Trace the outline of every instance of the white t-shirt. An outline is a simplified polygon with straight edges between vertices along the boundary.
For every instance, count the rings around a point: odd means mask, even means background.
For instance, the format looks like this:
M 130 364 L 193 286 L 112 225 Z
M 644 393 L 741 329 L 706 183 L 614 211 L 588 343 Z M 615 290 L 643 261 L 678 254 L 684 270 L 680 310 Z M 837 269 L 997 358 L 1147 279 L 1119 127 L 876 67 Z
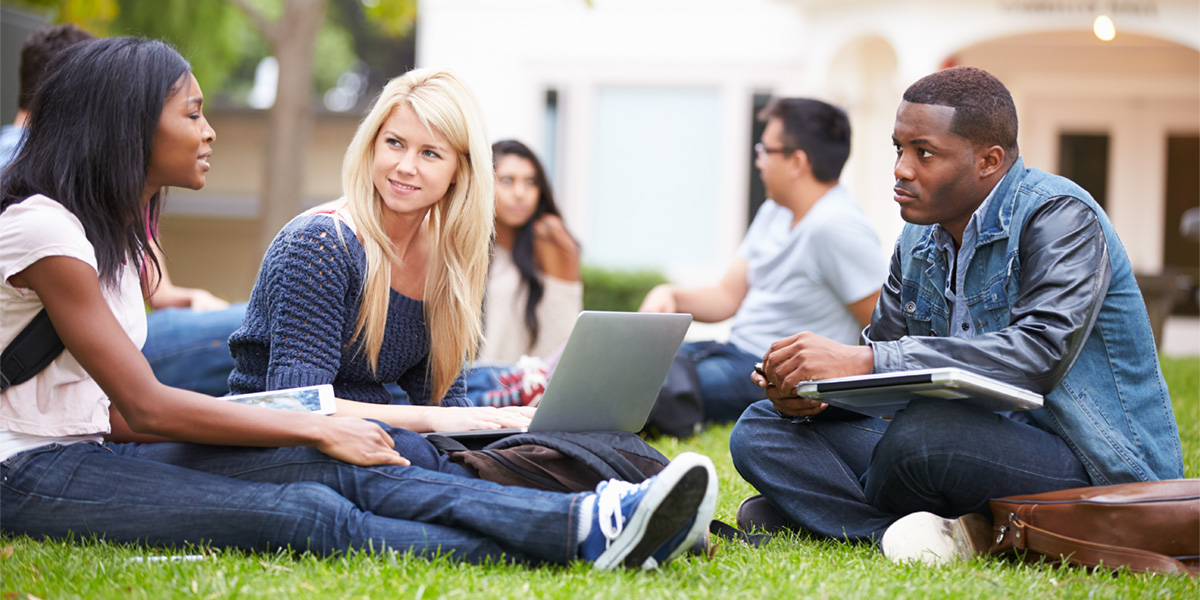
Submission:
M 847 306 L 879 290 L 887 276 L 887 267 L 877 236 L 848 190 L 839 185 L 828 191 L 793 229 L 793 212 L 769 199 L 763 204 L 752 223 L 737 253 L 748 262 L 747 278 L 749 289 L 734 318 L 729 342 L 746 352 L 762 356 L 774 341 L 804 331 L 810 331 L 841 343 L 856 344 L 862 328 Z
M 109 430 L 108 397 L 69 351 L 65 351 L 34 378 L 0 393 L 0 460 L 22 451 L 48 444 L 100 440 Z M 44 196 L 35 195 L 0 212 L 0 347 L 7 346 L 44 306 L 34 290 L 12 286 L 8 279 L 43 258 L 55 256 L 72 257 L 97 269 L 95 253 L 80 221 L 59 203 Z M 102 291 L 117 320 L 139 348 L 145 343 L 146 320 L 138 273 L 128 261 L 114 287 L 102 286 Z

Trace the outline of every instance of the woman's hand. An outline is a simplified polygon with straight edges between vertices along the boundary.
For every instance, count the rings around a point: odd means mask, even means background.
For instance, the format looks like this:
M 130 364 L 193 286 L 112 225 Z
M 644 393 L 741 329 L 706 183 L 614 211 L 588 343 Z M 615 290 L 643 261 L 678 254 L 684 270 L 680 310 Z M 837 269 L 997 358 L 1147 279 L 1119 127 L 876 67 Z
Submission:
M 564 281 L 579 281 L 581 277 L 579 246 L 571 236 L 561 219 L 555 215 L 545 214 L 535 222 L 533 228 L 535 261 L 543 273 Z
M 359 418 L 330 416 L 321 418 L 328 424 L 323 432 L 323 440 L 316 445 L 317 449 L 330 456 L 348 463 L 360 466 L 391 465 L 407 465 L 411 463 L 394 449 L 394 441 L 379 425 Z
M 428 413 L 428 425 L 431 432 L 479 430 L 528 427 L 535 410 L 529 407 L 507 407 L 503 408 L 485 407 L 438 407 Z

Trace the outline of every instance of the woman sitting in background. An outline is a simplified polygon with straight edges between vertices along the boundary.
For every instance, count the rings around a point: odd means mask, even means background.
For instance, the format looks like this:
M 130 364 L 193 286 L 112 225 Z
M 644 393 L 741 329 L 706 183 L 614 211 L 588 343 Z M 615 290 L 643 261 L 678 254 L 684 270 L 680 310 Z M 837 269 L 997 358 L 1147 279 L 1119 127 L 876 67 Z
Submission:
M 582 305 L 582 286 L 578 245 L 565 227 L 542 165 L 530 149 L 519 141 L 508 140 L 495 143 L 492 147 L 496 178 L 495 235 L 484 305 L 484 340 L 480 353 L 480 361 L 514 363 L 522 356 L 547 356 L 559 349 L 566 341 Z
M 544 387 L 547 364 L 537 357 L 553 357 L 565 343 L 582 306 L 582 286 L 578 245 L 565 227 L 541 162 L 527 146 L 515 140 L 504 140 L 492 146 L 496 174 L 495 235 L 484 305 L 484 339 L 480 353 L 480 365 L 468 375 L 468 396 L 479 406 L 525 405 L 535 401 Z

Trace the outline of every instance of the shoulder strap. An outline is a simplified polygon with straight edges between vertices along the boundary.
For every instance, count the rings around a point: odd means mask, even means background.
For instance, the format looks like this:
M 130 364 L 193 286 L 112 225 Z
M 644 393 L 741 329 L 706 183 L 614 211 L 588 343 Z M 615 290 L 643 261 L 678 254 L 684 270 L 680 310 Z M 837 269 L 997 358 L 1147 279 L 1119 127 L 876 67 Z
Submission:
M 1103 565 L 1109 568 L 1117 568 L 1126 564 L 1134 571 L 1153 571 L 1165 573 L 1180 573 L 1195 576 L 1197 571 L 1174 557 L 1156 552 L 1135 548 L 1110 545 L 1072 538 L 1036 527 L 1014 516 L 1011 521 L 1016 530 L 1015 534 L 1018 539 L 1014 546 L 1018 548 L 1025 548 L 1050 557 L 1061 557 L 1074 563 L 1094 567 Z
M 43 308 L 0 354 L 0 393 L 12 386 L 25 382 L 39 373 L 61 354 L 65 348 L 44 308 Z

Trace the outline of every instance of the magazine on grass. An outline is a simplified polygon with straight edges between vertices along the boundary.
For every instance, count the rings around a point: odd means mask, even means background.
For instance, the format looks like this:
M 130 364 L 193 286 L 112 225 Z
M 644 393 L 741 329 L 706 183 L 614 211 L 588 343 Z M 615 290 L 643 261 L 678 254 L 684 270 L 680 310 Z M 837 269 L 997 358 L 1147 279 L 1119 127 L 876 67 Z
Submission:
M 333 414 L 336 410 L 332 387 L 329 383 L 312 386 L 224 396 L 219 399 L 250 405 L 285 410 L 313 412 L 319 414 Z

